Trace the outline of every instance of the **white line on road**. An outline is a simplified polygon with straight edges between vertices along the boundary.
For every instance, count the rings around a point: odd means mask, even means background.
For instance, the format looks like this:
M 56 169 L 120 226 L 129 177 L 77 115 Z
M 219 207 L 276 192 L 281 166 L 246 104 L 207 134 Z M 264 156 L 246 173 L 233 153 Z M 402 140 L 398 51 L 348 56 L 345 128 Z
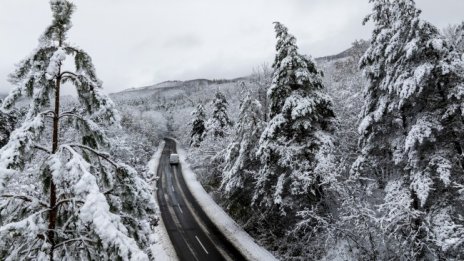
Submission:
M 171 185 L 172 191 L 175 192 L 175 190 L 173 186 L 174 185 Z
M 195 236 L 196 239 L 199 243 L 203 249 L 206 253 L 207 254 L 209 254 L 207 250 L 206 249 L 197 236 Z
M 176 205 L 178 206 L 181 213 L 182 215 L 183 213 L 182 209 L 180 205 Z

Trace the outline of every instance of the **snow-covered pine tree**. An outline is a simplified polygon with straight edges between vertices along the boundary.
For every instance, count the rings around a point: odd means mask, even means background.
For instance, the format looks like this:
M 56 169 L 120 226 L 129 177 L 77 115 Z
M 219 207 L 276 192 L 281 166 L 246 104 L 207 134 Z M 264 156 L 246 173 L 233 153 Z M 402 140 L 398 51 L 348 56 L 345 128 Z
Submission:
M 362 137 L 360 142 L 362 150 L 361 154 L 353 166 L 353 173 L 376 179 L 380 189 L 385 188 L 385 202 L 380 207 L 381 213 L 380 224 L 384 231 L 392 237 L 398 237 L 397 245 L 388 248 L 396 250 L 397 258 L 415 259 L 419 258 L 432 259 L 440 259 L 444 257 L 464 257 L 463 237 L 464 229 L 463 190 L 459 191 L 458 186 L 464 184 L 463 156 L 464 126 L 463 122 L 464 68 L 463 61 L 452 45 L 442 37 L 434 26 L 420 18 L 420 13 L 413 0 L 370 0 L 373 5 L 373 13 L 366 18 L 366 22 L 371 20 L 375 25 L 370 47 L 361 60 L 361 65 L 368 80 L 365 92 L 365 103 L 359 128 Z
M 268 110 L 267 91 L 272 81 L 272 69 L 270 65 L 266 63 L 263 63 L 257 67 L 253 70 L 252 79 L 253 83 L 257 85 L 258 87 L 258 100 L 261 104 L 263 108 L 263 111 L 262 116 L 265 122 L 267 122 Z
M 131 167 L 113 160 L 105 151 L 110 145 L 103 128 L 106 124 L 117 124 L 118 118 L 113 102 L 101 92 L 101 83 L 98 79 L 90 56 L 82 50 L 69 44 L 66 37 L 71 25 L 71 16 L 75 8 L 74 4 L 67 0 L 50 0 L 54 20 L 40 39 L 38 47 L 31 56 L 22 61 L 10 79 L 17 86 L 4 101 L 2 110 L 9 110 L 20 96 L 26 95 L 32 98 L 25 121 L 12 134 L 9 141 L 0 151 L 0 259 L 5 260 L 35 259 L 40 260 L 149 260 L 149 247 L 153 240 L 152 230 L 157 221 L 155 217 L 155 205 L 150 188 Z M 68 111 L 60 112 L 60 89 L 73 86 L 77 89 L 78 106 Z M 75 62 L 68 71 L 63 63 L 69 57 Z M 53 104 L 52 110 L 48 109 L 52 100 Z
M 204 138 L 206 134 L 206 128 L 205 126 L 206 122 L 206 117 L 203 105 L 202 104 L 198 104 L 196 108 L 192 113 L 192 115 L 194 118 L 191 124 L 192 126 L 191 135 L 190 146 L 197 147 L 199 147 Z
M 16 118 L 15 113 L 5 113 L 1 111 L 0 112 L 0 148 L 2 148 L 8 141 L 10 135 L 14 128 L 16 122 Z M 2 102 L 1 98 L 0 101 L 0 107 L 2 103 Z
M 464 22 L 460 23 L 462 24 L 456 25 L 451 25 L 446 28 L 445 28 L 443 32 L 445 37 L 455 46 L 458 52 L 464 55 Z
M 253 99 L 251 91 L 247 90 L 245 97 L 241 103 L 239 118 L 237 123 L 232 141 L 228 146 L 226 150 L 225 161 L 225 165 L 222 178 L 221 189 L 229 200 L 229 206 L 237 205 L 237 203 L 243 207 L 249 208 L 253 192 L 254 183 L 259 166 L 259 159 L 256 157 L 257 145 L 263 129 L 264 125 L 262 118 L 262 107 L 258 100 Z
M 319 202 L 323 194 L 322 184 L 327 178 L 323 165 L 327 164 L 325 154 L 331 149 L 334 115 L 330 98 L 323 93 L 322 72 L 318 70 L 311 58 L 299 54 L 295 37 L 289 33 L 285 26 L 276 21 L 275 28 L 277 36 L 277 52 L 273 66 L 273 80 L 268 92 L 270 120 L 261 136 L 257 155 L 261 158 L 262 165 L 258 176 L 257 185 L 253 200 L 254 204 L 263 207 L 271 212 L 286 216 L 289 225 L 292 221 L 291 217 L 306 206 Z
M 215 138 L 223 138 L 230 132 L 226 129 L 233 126 L 232 122 L 229 117 L 227 111 L 228 103 L 224 94 L 219 91 L 217 91 L 214 98 L 213 103 L 213 113 L 212 117 L 208 122 L 207 127 L 208 131 L 208 135 L 211 134 Z

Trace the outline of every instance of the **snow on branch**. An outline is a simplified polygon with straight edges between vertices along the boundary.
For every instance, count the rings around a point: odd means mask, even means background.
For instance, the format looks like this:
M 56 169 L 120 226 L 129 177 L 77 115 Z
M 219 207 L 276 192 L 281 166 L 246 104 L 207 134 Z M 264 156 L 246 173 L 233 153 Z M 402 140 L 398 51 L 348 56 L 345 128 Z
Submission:
M 15 174 L 17 169 L 21 169 L 24 165 L 26 155 L 34 145 L 34 142 L 37 138 L 44 127 L 44 117 L 41 113 L 33 120 L 25 123 L 18 129 L 13 132 L 8 143 L 4 147 L 0 149 L 0 193 L 5 187 L 12 174 Z
M 5 239 L 13 232 L 16 233 L 20 233 L 24 237 L 31 239 L 35 239 L 40 236 L 44 236 L 47 230 L 47 227 L 42 217 L 44 212 L 48 211 L 48 209 L 39 211 L 30 215 L 25 218 L 15 222 L 12 222 L 0 227 L 0 238 Z M 38 244 L 40 244 L 36 239 L 32 244 L 20 244 L 11 248 L 5 257 L 5 260 L 19 260 L 25 247 L 26 249 L 28 246 L 30 251 L 32 247 L 37 247 Z M 39 255 L 43 255 L 47 250 L 47 244 L 45 244 L 40 247 L 42 248 Z
M 38 200 L 35 198 L 33 198 L 26 195 L 21 195 L 7 194 L 3 194 L 5 195 L 0 195 L 1 198 L 9 198 L 22 200 L 28 202 L 38 202 L 42 207 L 49 208 L 49 207 L 48 203 L 41 201 L 36 201 Z
M 63 48 L 59 47 L 54 53 L 50 60 L 48 67 L 46 71 L 46 78 L 49 80 L 55 79 L 59 75 L 60 71 L 60 67 L 66 58 L 66 54 Z
M 112 165 L 116 168 L 119 168 L 119 166 L 117 163 L 110 159 L 110 155 L 104 152 L 101 152 L 84 145 L 78 144 L 65 144 L 60 147 L 62 147 L 68 149 L 69 151 L 73 153 L 74 150 L 69 150 L 69 148 L 72 147 L 76 147 L 90 152 L 103 159 Z
M 84 198 L 84 204 L 80 209 L 79 217 L 85 223 L 92 224 L 96 233 L 102 241 L 104 249 L 108 249 L 115 246 L 118 250 L 118 256 L 125 260 L 148 260 L 147 256 L 137 245 L 136 241 L 128 236 L 128 232 L 121 220 L 121 217 L 110 212 L 110 207 L 104 195 L 100 190 L 95 176 L 89 173 L 90 165 L 69 144 L 68 146 L 64 146 L 71 154 L 71 159 L 65 165 L 69 172 L 68 174 L 80 178 L 75 185 L 74 183 L 73 189 L 76 193 Z

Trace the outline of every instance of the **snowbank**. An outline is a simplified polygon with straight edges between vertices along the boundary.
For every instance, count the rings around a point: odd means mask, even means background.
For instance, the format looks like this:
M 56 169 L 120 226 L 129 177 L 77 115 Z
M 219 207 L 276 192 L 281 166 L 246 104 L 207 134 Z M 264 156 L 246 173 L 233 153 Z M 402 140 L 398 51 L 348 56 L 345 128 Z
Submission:
M 204 189 L 189 166 L 186 161 L 186 152 L 179 146 L 179 142 L 177 142 L 177 151 L 180 157 L 180 162 L 183 176 L 190 191 L 206 214 L 224 235 L 241 253 L 245 257 L 249 260 L 264 260 L 268 261 L 277 260 L 272 254 L 262 247 L 257 244 L 254 239 L 237 224 L 210 196 Z
M 159 224 L 155 229 L 155 235 L 154 233 L 155 240 L 155 244 L 151 246 L 152 251 L 156 260 L 165 261 L 174 261 L 179 260 L 177 256 L 162 219 L 161 216 L 158 199 L 156 195 L 156 181 L 154 184 L 155 188 L 155 192 L 153 196 L 155 197 L 157 205 L 157 215 L 160 217 Z M 157 172 L 161 156 L 165 145 L 165 141 L 161 141 L 159 146 L 157 150 L 151 159 L 148 164 L 147 177 L 152 177 L 154 181 L 157 176 Z

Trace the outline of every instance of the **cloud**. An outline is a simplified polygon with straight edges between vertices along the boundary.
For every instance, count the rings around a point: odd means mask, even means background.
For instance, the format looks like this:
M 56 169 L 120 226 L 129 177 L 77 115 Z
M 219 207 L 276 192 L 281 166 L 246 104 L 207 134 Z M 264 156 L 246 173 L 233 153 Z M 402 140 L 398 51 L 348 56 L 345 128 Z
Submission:
M 163 47 L 168 49 L 172 48 L 174 49 L 183 48 L 188 49 L 192 49 L 201 45 L 202 45 L 202 43 L 201 39 L 193 34 L 186 34 L 182 35 L 178 35 L 168 39 L 164 42 Z
M 371 10 L 367 0 L 236 0 L 232 1 L 218 0 L 174 0 L 170 1 L 154 0 L 76 0 L 77 11 L 73 19 L 74 26 L 70 33 L 70 41 L 76 44 L 90 53 L 106 90 L 112 92 L 132 87 L 143 86 L 167 80 L 185 80 L 195 78 L 231 78 L 245 75 L 251 72 L 252 68 L 263 62 L 272 63 L 275 46 L 275 38 L 272 22 L 277 21 L 283 22 L 297 38 L 301 51 L 316 57 L 333 54 L 343 51 L 356 39 L 369 37 L 371 28 L 361 24 L 363 18 Z M 11 89 L 6 76 L 14 69 L 14 65 L 31 52 L 37 44 L 37 39 L 51 20 L 48 1 L 26 0 L 0 0 L 0 93 Z M 418 6 L 424 10 L 424 17 L 434 23 L 440 28 L 450 23 L 456 23 L 462 20 L 461 11 L 464 7 L 464 1 L 448 0 L 417 0 Z

